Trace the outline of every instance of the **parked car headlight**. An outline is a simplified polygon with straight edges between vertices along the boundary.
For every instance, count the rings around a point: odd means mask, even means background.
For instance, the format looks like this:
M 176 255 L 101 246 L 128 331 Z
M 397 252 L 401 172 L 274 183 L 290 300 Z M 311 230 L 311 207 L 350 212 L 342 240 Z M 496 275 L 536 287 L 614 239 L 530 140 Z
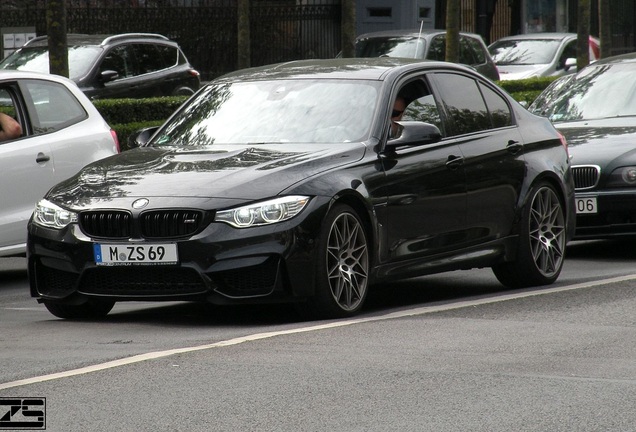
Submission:
M 607 187 L 632 187 L 636 186 L 636 166 L 628 166 L 626 167 L 621 167 L 614 170 L 611 174 L 608 180 Z
M 223 210 L 216 213 L 215 221 L 227 223 L 237 228 L 243 228 L 271 224 L 288 220 L 299 214 L 310 200 L 308 196 L 287 196 L 227 210 Z
M 69 225 L 69 224 L 77 222 L 77 214 L 73 212 L 63 209 L 47 200 L 43 199 L 36 205 L 33 220 L 36 224 L 50 228 L 61 229 Z

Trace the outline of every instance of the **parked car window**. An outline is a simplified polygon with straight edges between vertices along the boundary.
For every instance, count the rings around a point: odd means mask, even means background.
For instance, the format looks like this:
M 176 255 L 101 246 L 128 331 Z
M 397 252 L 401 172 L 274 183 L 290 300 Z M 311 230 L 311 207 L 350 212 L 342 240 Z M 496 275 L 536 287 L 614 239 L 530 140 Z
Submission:
M 572 41 L 567 44 L 564 49 L 559 59 L 557 67 L 561 69 L 565 67 L 566 60 L 569 58 L 577 59 L 577 52 L 576 41 Z
M 445 36 L 438 36 L 433 38 L 427 55 L 427 59 L 441 61 L 445 60 Z
M 25 95 L 30 98 L 31 102 L 28 107 L 36 112 L 30 112 L 31 121 L 34 133 L 45 133 L 57 131 L 79 122 L 89 117 L 80 103 L 68 89 L 62 85 L 57 83 L 34 80 L 24 81 Z
M 130 66 L 129 62 L 127 62 L 125 54 L 125 47 L 116 47 L 109 52 L 105 57 L 100 66 L 100 72 L 111 70 L 115 71 L 119 74 L 119 78 L 123 78 L 132 75 L 128 73 Z
M 498 94 L 487 86 L 480 84 L 480 88 L 486 103 L 491 119 L 493 128 L 498 128 L 512 125 L 512 115 L 509 107 L 505 100 Z
M 470 37 L 465 37 L 461 39 L 466 50 L 471 52 L 471 57 L 472 55 L 474 59 L 474 63 L 468 63 L 473 65 L 476 64 L 481 64 L 486 63 L 486 59 L 485 52 L 482 47 L 480 43 L 476 40 Z
M 156 45 L 146 44 L 135 44 L 134 47 L 136 57 L 139 69 L 139 75 L 143 74 L 150 73 L 166 69 L 167 66 L 162 55 L 157 49 Z
M 491 124 L 486 105 L 477 85 L 476 81 L 470 78 L 456 74 L 439 73 L 434 75 L 435 82 L 443 101 L 445 111 L 452 121 L 452 126 L 450 135 L 458 135 L 476 132 L 491 128 Z
M 179 53 L 177 49 L 169 46 L 157 45 L 156 47 L 165 65 L 164 67 L 171 67 L 177 64 L 183 63 L 185 62 L 185 58 L 179 59 Z

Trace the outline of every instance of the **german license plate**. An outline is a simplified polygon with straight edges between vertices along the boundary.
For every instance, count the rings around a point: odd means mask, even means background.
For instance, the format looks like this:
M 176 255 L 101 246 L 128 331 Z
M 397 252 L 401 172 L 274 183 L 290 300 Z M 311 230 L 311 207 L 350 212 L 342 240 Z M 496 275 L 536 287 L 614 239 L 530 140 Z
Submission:
M 597 205 L 597 201 L 596 197 L 587 197 L 583 198 L 575 198 L 576 208 L 576 214 L 596 214 L 598 211 Z
M 173 243 L 167 243 L 165 244 L 94 244 L 94 257 L 97 265 L 157 265 L 174 264 L 178 262 L 177 244 Z

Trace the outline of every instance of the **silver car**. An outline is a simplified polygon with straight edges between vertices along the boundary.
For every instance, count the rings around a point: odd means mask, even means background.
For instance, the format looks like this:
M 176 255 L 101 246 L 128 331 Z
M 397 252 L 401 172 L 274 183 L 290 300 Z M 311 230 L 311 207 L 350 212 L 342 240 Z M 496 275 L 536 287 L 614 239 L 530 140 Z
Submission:
M 71 176 L 88 163 L 119 153 L 119 144 L 116 135 L 90 101 L 73 82 L 60 76 L 28 72 L 0 70 L 0 112 L 11 117 L 19 123 L 21 128 L 21 136 L 0 141 L 0 197 L 2 204 L 0 208 L 0 257 L 24 255 L 26 251 L 27 223 L 38 201 L 55 184 Z
M 504 37 L 489 45 L 488 49 L 498 69 L 501 80 L 514 80 L 539 77 L 561 76 L 577 72 L 577 33 L 533 33 Z M 600 56 L 600 44 L 597 38 L 589 37 L 589 62 L 597 61 Z

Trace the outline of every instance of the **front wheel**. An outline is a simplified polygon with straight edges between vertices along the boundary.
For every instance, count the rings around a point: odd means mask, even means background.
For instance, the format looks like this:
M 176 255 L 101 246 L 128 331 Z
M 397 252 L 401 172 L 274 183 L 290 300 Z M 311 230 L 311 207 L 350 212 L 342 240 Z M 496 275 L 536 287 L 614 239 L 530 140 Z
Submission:
M 43 301 L 44 305 L 50 313 L 59 318 L 68 319 L 97 319 L 105 317 L 110 312 L 114 306 L 115 302 L 111 301 L 95 300 L 89 299 L 87 302 L 79 305 L 58 303 L 47 301 Z
M 337 204 L 327 215 L 322 225 L 318 253 L 316 294 L 305 303 L 298 306 L 301 312 L 306 318 L 339 318 L 353 316 L 361 309 L 368 291 L 370 265 L 368 240 L 362 223 L 360 219 L 352 208 L 343 204 Z
M 499 264 L 493 267 L 494 274 L 501 283 L 509 287 L 525 287 L 551 284 L 557 279 L 562 269 L 566 244 L 566 233 L 564 209 L 562 203 L 553 187 L 547 183 L 542 183 L 532 188 L 528 202 L 523 211 L 516 257 L 515 261 Z

